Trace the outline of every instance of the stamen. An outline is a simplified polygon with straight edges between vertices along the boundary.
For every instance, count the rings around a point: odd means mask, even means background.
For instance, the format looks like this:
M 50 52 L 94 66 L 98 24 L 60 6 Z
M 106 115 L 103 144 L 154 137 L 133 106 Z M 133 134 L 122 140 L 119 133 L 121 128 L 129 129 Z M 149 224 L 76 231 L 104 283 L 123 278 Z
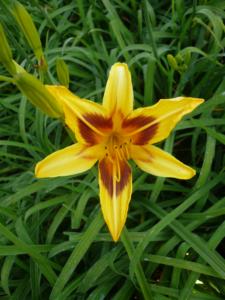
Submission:
M 128 146 L 128 144 L 126 143 L 124 144 L 124 148 L 125 152 L 124 150 L 125 159 L 128 160 L 130 157 Z
M 120 166 L 119 162 L 119 158 L 117 154 L 115 156 L 115 162 L 113 164 L 113 176 L 117 182 L 119 182 L 121 178 Z
M 114 135 L 109 136 L 107 143 L 105 146 L 106 154 L 107 152 L 107 157 L 113 165 L 113 177 L 115 181 L 116 182 L 120 182 L 121 178 L 120 162 L 123 161 L 128 160 L 130 156 L 129 153 L 129 147 L 128 143 L 131 143 L 128 141 L 127 143 L 123 143 L 124 140 L 122 136 L 117 135 L 117 133 L 113 134 Z
M 113 160 L 112 155 L 111 157 L 110 153 L 106 153 L 106 155 L 112 164 L 113 164 L 114 161 Z
M 123 152 L 119 149 L 117 148 L 119 147 L 115 146 L 115 151 L 117 157 L 118 155 L 118 157 L 121 161 L 123 158 Z

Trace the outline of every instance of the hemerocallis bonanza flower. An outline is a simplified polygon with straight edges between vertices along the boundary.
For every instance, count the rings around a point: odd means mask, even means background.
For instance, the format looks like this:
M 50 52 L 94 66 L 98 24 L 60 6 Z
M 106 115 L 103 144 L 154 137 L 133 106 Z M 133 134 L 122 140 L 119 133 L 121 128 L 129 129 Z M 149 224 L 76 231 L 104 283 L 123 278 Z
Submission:
M 75 96 L 69 90 L 62 86 L 47 86 L 48 89 L 63 106 L 65 117 L 65 122 L 74 133 L 77 141 L 74 145 L 65 148 L 51 154 L 37 164 L 35 171 L 36 177 L 40 178 L 72 175 L 87 171 L 98 161 L 99 183 L 101 208 L 106 223 L 114 241 L 118 240 L 127 217 L 128 208 L 132 192 L 132 175 L 128 160 L 133 159 L 137 166 L 144 171 L 157 176 L 185 179 L 191 179 L 195 174 L 195 170 L 184 164 L 168 153 L 152 145 L 166 139 L 171 131 L 185 114 L 189 113 L 204 101 L 203 99 L 184 97 L 180 97 L 172 99 L 163 99 L 152 106 L 133 110 L 133 91 L 130 73 L 126 64 L 122 63 L 115 63 L 111 69 L 105 91 L 102 105 Z

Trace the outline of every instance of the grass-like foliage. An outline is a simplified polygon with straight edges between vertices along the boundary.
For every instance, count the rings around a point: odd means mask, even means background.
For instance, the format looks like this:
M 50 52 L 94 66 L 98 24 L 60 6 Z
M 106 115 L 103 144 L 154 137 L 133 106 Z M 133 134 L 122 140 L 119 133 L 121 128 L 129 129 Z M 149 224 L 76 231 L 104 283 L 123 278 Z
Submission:
M 119 300 L 137 299 L 158 300 L 174 299 L 213 300 L 225 299 L 225 220 L 224 168 L 225 154 L 224 148 L 225 140 L 225 77 L 224 58 L 225 36 L 224 32 L 225 2 L 221 0 L 178 1 L 92 0 L 77 0 L 22 1 L 31 15 L 40 34 L 49 69 L 44 82 L 57 85 L 56 64 L 57 58 L 63 59 L 69 67 L 71 90 L 80 96 L 101 102 L 109 68 L 116 61 L 126 62 L 131 70 L 135 96 L 135 107 L 153 105 L 158 99 L 175 97 L 181 95 L 203 98 L 207 101 L 179 123 L 172 135 L 160 146 L 197 170 L 197 174 L 192 180 L 186 181 L 154 177 L 142 172 L 133 163 L 134 189 L 126 226 L 118 243 L 113 243 L 104 222 L 100 211 L 96 168 L 80 176 L 37 180 L 34 176 L 34 167 L 37 162 L 56 150 L 72 144 L 72 136 L 59 120 L 52 119 L 33 107 L 14 85 L 4 81 L 0 81 L 0 152 L 1 158 L 0 181 L 0 298 L 13 300 L 40 299 L 63 300 L 69 299 L 92 300 L 108 299 Z M 10 11 L 11 0 L 2 0 L 0 4 L 0 17 L 16 61 L 32 74 L 38 74 L 36 59 Z M 1 76 L 10 76 L 1 64 L 0 71 Z

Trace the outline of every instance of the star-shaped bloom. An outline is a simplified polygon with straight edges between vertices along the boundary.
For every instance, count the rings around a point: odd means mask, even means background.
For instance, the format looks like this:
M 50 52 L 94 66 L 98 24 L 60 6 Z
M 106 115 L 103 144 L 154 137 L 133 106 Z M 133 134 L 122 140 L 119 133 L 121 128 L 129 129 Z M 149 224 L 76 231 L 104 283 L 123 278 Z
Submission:
M 116 63 L 111 68 L 104 95 L 102 105 L 93 102 L 76 96 L 63 86 L 47 86 L 48 89 L 63 106 L 67 126 L 74 132 L 77 143 L 51 154 L 36 165 L 35 173 L 38 178 L 65 176 L 77 174 L 87 171 L 98 161 L 100 200 L 102 212 L 106 223 L 114 241 L 118 240 L 127 217 L 128 208 L 132 192 L 132 173 L 128 161 L 132 159 L 140 169 L 151 174 L 158 176 L 182 179 L 189 179 L 195 175 L 195 170 L 184 164 L 168 153 L 152 145 L 166 139 L 171 131 L 185 114 L 189 113 L 204 101 L 203 99 L 184 97 L 180 97 L 172 99 L 163 99 L 152 106 L 133 110 L 133 104 L 134 100 L 131 76 L 126 63 Z

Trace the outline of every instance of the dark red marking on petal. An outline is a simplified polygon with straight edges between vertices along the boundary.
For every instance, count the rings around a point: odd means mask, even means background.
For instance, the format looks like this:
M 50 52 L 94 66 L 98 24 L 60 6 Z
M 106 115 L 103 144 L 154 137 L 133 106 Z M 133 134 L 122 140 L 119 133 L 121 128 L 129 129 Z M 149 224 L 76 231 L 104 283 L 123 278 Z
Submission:
M 124 119 L 122 126 L 124 128 L 126 128 L 132 130 L 132 131 L 144 126 L 148 124 L 149 123 L 153 122 L 156 119 L 152 118 L 154 117 L 141 115 L 133 118 L 130 118 Z
M 86 114 L 82 117 L 84 117 L 86 121 L 99 130 L 107 130 L 105 131 L 111 130 L 113 125 L 112 120 L 111 118 L 107 118 L 101 115 L 95 114 Z
M 132 135 L 132 133 L 140 128 L 145 126 L 151 123 L 156 119 L 150 116 L 145 116 L 141 115 L 133 118 L 127 119 L 126 118 L 123 122 L 122 127 L 124 130 Z M 132 136 L 132 143 L 138 145 L 142 145 L 147 144 L 156 133 L 158 127 L 157 123 L 149 127 Z
M 99 163 L 99 167 L 101 179 L 104 186 L 107 190 L 110 196 L 112 197 L 113 193 L 113 166 L 109 159 L 107 158 L 103 158 Z
M 79 131 L 82 137 L 86 142 L 87 144 L 94 145 L 98 143 L 100 138 L 100 136 L 84 123 L 82 120 L 78 119 L 77 122 L 77 126 L 78 124 Z
M 120 180 L 116 185 L 116 194 L 119 195 L 123 190 L 128 183 L 129 182 L 129 178 L 131 175 L 131 170 L 127 162 L 125 161 L 120 161 L 120 171 L 121 175 L 120 176 Z
M 142 145 L 147 144 L 156 133 L 157 132 L 158 124 L 153 124 L 153 125 L 146 129 L 136 134 L 132 137 L 132 143 L 138 145 Z
M 84 118 L 86 122 L 84 122 L 80 119 L 78 117 L 77 122 L 77 123 L 79 130 L 80 133 L 83 138 L 88 144 L 93 145 L 100 143 L 102 140 L 102 135 L 97 132 L 99 131 L 104 134 L 112 130 L 113 124 L 112 125 L 112 120 L 111 118 L 107 118 L 101 115 L 95 114 L 86 114 L 82 116 Z M 96 128 L 97 130 L 95 131 L 91 128 Z M 87 125 L 90 124 L 90 126 Z
M 109 118 L 105 118 L 104 116 L 96 114 L 86 114 L 82 117 L 88 122 L 86 123 L 82 121 L 82 120 L 78 118 L 78 125 L 79 131 L 84 140 L 89 144 L 92 145 L 96 144 L 101 142 L 102 138 L 102 135 L 93 130 L 91 127 L 92 126 L 101 132 L 106 133 L 112 130 L 112 120 Z M 88 126 L 89 123 L 91 126 Z
M 101 179 L 103 184 L 111 197 L 113 196 L 113 163 L 107 158 L 105 158 L 99 162 L 99 167 Z M 125 161 L 120 161 L 120 181 L 116 183 L 116 195 L 118 196 L 123 190 L 128 183 L 129 182 L 129 178 L 131 175 L 131 170 L 127 162 Z

